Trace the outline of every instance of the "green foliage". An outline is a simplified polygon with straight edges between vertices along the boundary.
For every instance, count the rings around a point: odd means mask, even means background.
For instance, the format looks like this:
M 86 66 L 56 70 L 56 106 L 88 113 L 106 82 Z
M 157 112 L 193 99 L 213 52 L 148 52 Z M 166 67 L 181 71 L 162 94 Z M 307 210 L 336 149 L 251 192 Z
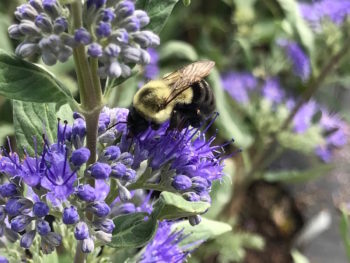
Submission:
M 267 171 L 267 172 L 263 174 L 262 178 L 265 180 L 269 182 L 275 182 L 296 183 L 305 182 L 319 177 L 324 175 L 335 167 L 332 165 L 323 164 L 309 169 L 303 170 L 294 170 L 272 171 Z
M 159 33 L 163 28 L 174 7 L 179 0 L 164 0 L 160 1 L 154 0 L 137 0 L 136 4 L 138 8 L 142 9 L 142 10 L 146 11 L 151 20 L 150 24 L 146 27 L 156 33 Z
M 198 60 L 198 55 L 194 48 L 192 46 L 185 42 L 181 41 L 170 41 L 162 45 L 162 46 L 159 52 L 159 56 L 161 60 L 178 59 L 183 59 L 189 61 L 194 61 Z
M 67 100 L 72 101 L 72 97 L 69 91 L 52 75 L 41 67 L 20 59 L 3 51 L 0 51 L 0 94 L 11 99 L 32 102 L 42 103 L 53 102 L 57 103 L 67 101 Z
M 19 101 L 14 100 L 13 103 L 14 129 L 15 129 L 16 141 L 18 150 L 22 151 L 24 148 L 32 157 L 35 153 L 34 138 L 37 142 L 38 151 L 41 152 L 42 148 L 42 139 L 43 133 L 50 142 L 54 141 L 56 137 L 57 127 L 57 121 L 55 113 L 55 103 L 35 103 Z
M 150 217 L 147 213 L 143 213 L 139 212 L 141 213 L 136 213 L 118 216 L 113 220 L 116 227 L 113 232 L 112 242 L 107 245 L 116 248 L 136 248 L 141 247 L 145 245 L 152 239 L 156 232 L 158 224 L 157 219 L 153 214 Z
M 14 129 L 13 125 L 7 124 L 3 124 L 1 125 L 0 126 L 0 145 L 6 144 L 5 143 L 5 139 L 6 141 L 7 136 L 12 135 L 14 133 Z
M 170 192 L 162 191 L 159 198 L 154 205 L 154 209 L 157 214 L 157 218 L 161 220 L 168 219 L 176 219 L 204 213 L 210 206 L 210 204 L 206 202 L 191 202 L 186 200 L 181 196 Z
M 186 6 L 189 6 L 191 4 L 191 0 L 183 0 L 183 4 Z
M 204 242 L 208 240 L 214 239 L 223 234 L 232 230 L 232 228 L 229 224 L 225 223 L 204 218 L 203 217 L 201 223 L 195 226 L 190 225 L 190 224 L 187 220 L 176 223 L 172 226 L 175 231 L 181 231 L 182 229 L 184 235 L 187 236 L 179 245 L 192 250 L 199 246 Z
M 310 261 L 303 255 L 297 250 L 293 249 L 295 250 L 292 250 L 291 255 L 293 259 L 293 262 L 296 263 L 310 263 Z

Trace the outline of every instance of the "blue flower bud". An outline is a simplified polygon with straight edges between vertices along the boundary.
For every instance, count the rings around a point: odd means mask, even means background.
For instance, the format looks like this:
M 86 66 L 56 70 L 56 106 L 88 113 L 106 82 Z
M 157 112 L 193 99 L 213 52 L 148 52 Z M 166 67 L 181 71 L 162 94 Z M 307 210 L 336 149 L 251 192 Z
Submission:
M 110 212 L 110 207 L 105 202 L 101 201 L 97 201 L 92 204 L 88 206 L 88 210 L 92 212 L 98 217 L 106 217 Z
M 111 24 L 107 22 L 100 22 L 97 27 L 96 30 L 96 35 L 101 38 L 106 37 L 107 37 L 111 34 L 112 28 L 111 29 Z
M 118 57 L 118 56 L 120 52 L 120 47 L 114 44 L 109 44 L 109 46 L 108 44 L 104 50 L 105 54 L 109 57 Z
M 30 231 L 26 233 L 21 237 L 20 241 L 20 245 L 22 248 L 29 249 L 33 242 L 36 234 L 36 232 L 37 231 L 34 230 Z
M 184 175 L 178 175 L 173 178 L 172 186 L 177 190 L 179 190 L 181 191 L 189 189 L 192 185 L 192 181 L 191 180 L 188 176 Z
M 207 190 L 210 185 L 209 181 L 207 179 L 197 176 L 196 176 L 191 179 L 192 181 L 192 187 L 195 191 L 200 192 L 207 191 Z
M 115 164 L 112 167 L 112 169 L 111 176 L 118 179 L 122 179 L 125 176 L 127 168 L 126 167 L 123 163 L 119 163 L 119 162 Z
M 202 220 L 201 217 L 202 216 L 197 215 L 189 217 L 189 223 L 193 226 L 194 226 L 198 225 L 201 221 Z
M 9 263 L 8 259 L 6 257 L 2 256 L 0 256 L 0 263 Z
M 120 148 L 118 146 L 112 145 L 113 146 L 106 147 L 102 153 L 103 157 L 105 157 L 106 160 L 111 161 L 116 160 L 121 154 Z
M 36 227 L 36 229 L 41 236 L 45 236 L 49 234 L 51 232 L 51 228 L 48 222 L 44 220 L 37 220 Z
M 50 209 L 49 208 L 47 204 L 43 202 L 39 202 L 41 201 L 37 202 L 36 202 L 33 207 L 33 212 L 35 216 L 40 217 L 46 217 L 44 216 L 48 215 Z
M 104 232 L 108 233 L 112 233 L 115 227 L 113 220 L 109 219 L 105 219 L 101 220 L 97 220 L 93 222 L 93 225 L 98 229 L 103 231 Z
M 20 26 L 18 24 L 14 24 L 12 25 L 8 28 L 8 30 L 9 36 L 14 39 L 18 39 L 18 40 L 23 38 L 24 36 L 24 35 L 20 30 Z
M 200 201 L 211 203 L 211 198 L 208 192 L 204 191 L 205 192 L 200 192 Z
M 25 230 L 25 229 L 31 221 L 33 219 L 29 216 L 25 215 L 19 215 L 15 217 L 11 220 L 11 229 L 16 232 L 21 232 Z
M 39 12 L 42 12 L 43 10 L 42 1 L 40 0 L 29 0 L 29 4 L 33 7 Z
M 38 14 L 36 10 L 30 5 L 26 4 L 22 4 L 16 8 L 15 15 L 18 20 L 26 19 L 29 20 L 34 20 L 35 18 Z
M 120 162 L 127 166 L 131 166 L 133 163 L 133 158 L 132 154 L 129 153 L 129 152 L 125 152 L 121 154 L 118 160 Z
M 194 202 L 199 201 L 200 201 L 200 196 L 194 192 L 187 192 L 182 195 L 186 200 Z
M 130 182 L 134 181 L 134 180 L 136 177 L 136 171 L 130 168 L 129 167 L 126 171 L 126 172 L 122 179 L 125 181 Z
M 27 20 L 23 20 L 19 26 L 20 32 L 23 34 L 31 37 L 32 36 L 36 36 L 40 35 L 40 30 L 34 23 L 34 22 Z
M 128 66 L 122 63 L 121 62 L 120 66 L 122 70 L 122 77 L 126 78 L 130 76 L 131 74 L 131 68 Z
M 141 54 L 140 59 L 140 63 L 144 65 L 149 64 L 151 62 L 151 58 L 149 54 L 146 50 L 140 50 Z
M 59 11 L 59 7 L 57 3 L 57 0 L 43 0 L 42 2 L 44 10 L 52 17 L 56 18 L 59 14 L 60 10 Z
M 108 75 L 112 77 L 117 78 L 121 75 L 122 71 L 119 63 L 115 61 L 116 62 L 111 63 L 108 69 Z
M 88 168 L 88 172 L 93 178 L 98 179 L 106 179 L 108 178 L 110 173 L 111 173 L 111 168 L 108 164 L 104 163 L 97 162 Z
M 123 57 L 127 63 L 138 63 L 140 61 L 141 53 L 140 49 L 128 46 L 122 51 L 122 53 Z
M 73 112 L 73 119 L 79 119 L 79 118 L 84 120 L 83 114 L 82 116 L 79 112 Z
M 107 244 L 111 242 L 112 240 L 112 234 L 101 231 L 95 231 L 95 237 L 100 241 Z
M 120 16 L 121 18 L 126 17 L 132 15 L 135 9 L 135 6 L 133 2 L 128 0 L 124 1 L 122 1 L 117 4 L 115 8 L 115 11 L 119 19 Z
M 25 42 L 20 43 L 17 47 L 15 51 L 15 53 L 19 56 L 24 58 L 29 57 L 35 54 L 38 50 L 38 46 L 37 44 L 24 41 Z
M 95 190 L 94 188 L 89 185 L 79 185 L 76 190 L 76 194 L 78 197 L 80 199 L 84 201 L 90 202 L 94 201 L 96 197 Z
M 68 225 L 70 224 L 74 224 L 78 222 L 80 218 L 76 207 L 75 206 L 71 206 L 64 209 L 62 217 L 63 223 Z
M 74 38 L 76 42 L 85 45 L 87 45 L 91 43 L 91 36 L 89 32 L 84 28 L 80 28 L 75 31 Z
M 109 38 L 112 42 L 116 42 L 118 44 L 127 44 L 129 41 L 129 35 L 127 31 L 124 29 L 122 28 L 117 30 L 113 32 Z
M 94 248 L 94 242 L 92 238 L 87 238 L 82 241 L 82 244 L 81 248 L 83 253 L 89 253 L 93 252 Z
M 68 23 L 67 19 L 63 17 L 60 17 L 56 19 L 54 23 L 54 32 L 55 34 L 59 34 L 65 32 L 68 28 Z
M 45 14 L 39 14 L 35 19 L 35 25 L 39 28 L 44 32 L 46 33 L 50 33 L 52 30 L 52 24 L 50 18 Z
M 21 199 L 9 199 L 5 206 L 5 212 L 11 216 L 15 216 L 19 214 L 23 211 L 32 207 L 33 203 L 29 200 L 24 198 L 19 198 Z
M 89 230 L 88 225 L 84 222 L 79 222 L 75 227 L 74 231 L 74 235 L 77 240 L 83 240 L 89 237 Z
M 102 21 L 107 22 L 112 22 L 116 17 L 116 16 L 113 9 L 111 8 L 107 8 L 103 10 L 102 13 L 101 17 Z
M 17 187 L 15 184 L 11 183 L 6 183 L 2 185 L 0 185 L 0 195 L 5 198 L 9 197 L 13 197 L 13 196 L 18 194 Z
M 139 19 L 135 16 L 130 16 L 123 20 L 122 24 L 121 22 L 121 27 L 125 28 L 128 32 L 135 32 L 139 30 L 140 28 L 140 23 Z
M 139 20 L 140 26 L 142 28 L 149 24 L 150 20 L 150 19 L 146 12 L 142 10 L 136 10 L 134 13 L 134 17 L 135 15 L 138 20 Z
M 70 161 L 75 167 L 79 167 L 88 161 L 89 157 L 90 157 L 90 153 L 89 149 L 88 149 L 84 147 L 78 149 L 74 151 L 73 151 L 71 156 Z
M 78 136 L 78 137 L 83 138 L 86 134 L 86 124 L 84 120 L 80 118 L 76 118 L 78 119 L 75 119 L 73 124 L 72 133 L 73 137 Z
M 50 51 L 43 50 L 42 53 L 42 59 L 45 64 L 49 66 L 51 66 L 57 63 L 57 58 L 55 54 L 54 54 Z M 40 42 L 39 43 L 40 45 Z
M 88 52 L 89 56 L 94 57 L 92 58 L 97 58 L 102 56 L 103 53 L 102 46 L 100 46 L 100 45 L 96 43 L 91 43 L 93 44 L 90 44 L 88 48 Z
M 134 33 L 133 32 L 132 38 L 133 36 L 133 40 L 139 44 L 142 48 L 148 48 L 146 47 L 156 46 L 160 44 L 160 39 L 157 35 L 150 31 L 142 31 Z

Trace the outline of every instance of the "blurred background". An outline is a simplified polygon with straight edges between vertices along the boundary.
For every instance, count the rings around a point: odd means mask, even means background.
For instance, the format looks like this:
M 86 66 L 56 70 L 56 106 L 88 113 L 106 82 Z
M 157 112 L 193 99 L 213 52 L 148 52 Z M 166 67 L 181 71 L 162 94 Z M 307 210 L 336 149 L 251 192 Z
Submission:
M 350 194 L 350 148 L 349 142 L 350 100 L 350 0 L 296 1 L 292 0 L 195 0 L 182 2 L 180 0 L 161 33 L 161 46 L 156 50 L 151 50 L 152 58 L 151 64 L 140 70 L 138 74 L 112 90 L 110 95 L 109 106 L 128 107 L 136 90 L 147 80 L 156 78 L 185 64 L 202 59 L 209 59 L 216 62 L 216 68 L 208 78 L 216 96 L 218 116 L 213 129 L 208 132 L 215 136 L 218 144 L 227 149 L 225 179 L 213 186 L 212 207 L 207 216 L 229 222 L 233 227 L 233 232 L 202 245 L 190 258 L 188 262 L 308 263 L 350 262 L 350 241 L 348 221 Z M 15 7 L 26 1 L 0 0 L 0 48 L 12 54 L 17 44 L 8 38 L 7 27 L 16 20 L 14 16 Z M 6 138 L 14 136 L 11 102 L 0 96 L 0 142 L 5 145 Z M 75 94 L 76 90 L 73 60 L 50 68 Z M 33 58 L 33 62 L 42 63 L 38 59 Z M 235 143 L 229 143 L 233 137 Z

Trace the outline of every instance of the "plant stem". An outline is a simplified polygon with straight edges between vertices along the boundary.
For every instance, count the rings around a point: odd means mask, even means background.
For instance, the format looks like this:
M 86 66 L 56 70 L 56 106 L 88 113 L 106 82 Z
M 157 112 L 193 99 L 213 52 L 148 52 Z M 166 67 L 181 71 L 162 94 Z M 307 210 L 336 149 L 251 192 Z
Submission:
M 98 122 L 99 114 L 103 106 L 102 91 L 100 81 L 97 70 L 98 68 L 98 59 L 91 59 L 89 64 L 86 54 L 84 45 L 78 45 L 74 50 L 73 54 L 75 63 L 81 104 L 81 113 L 84 115 L 86 123 L 86 145 L 90 152 L 90 157 L 87 164 L 96 163 L 97 134 L 98 136 Z M 82 4 L 80 0 L 77 0 L 72 3 L 71 7 L 74 29 L 79 29 L 82 25 Z M 92 180 L 89 184 L 93 184 Z
M 86 257 L 84 253 L 82 252 L 81 247 L 82 241 L 77 241 L 76 252 L 74 259 L 74 263 L 85 263 L 86 261 Z

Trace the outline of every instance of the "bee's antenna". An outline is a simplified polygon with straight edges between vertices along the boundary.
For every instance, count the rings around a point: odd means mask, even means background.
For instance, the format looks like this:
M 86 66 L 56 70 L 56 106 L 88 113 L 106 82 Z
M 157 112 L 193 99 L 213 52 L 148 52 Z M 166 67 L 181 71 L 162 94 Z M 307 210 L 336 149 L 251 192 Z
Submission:
M 107 131 L 114 127 L 118 125 L 118 124 L 127 123 L 127 121 L 122 121 L 118 122 L 112 125 L 105 130 Z

